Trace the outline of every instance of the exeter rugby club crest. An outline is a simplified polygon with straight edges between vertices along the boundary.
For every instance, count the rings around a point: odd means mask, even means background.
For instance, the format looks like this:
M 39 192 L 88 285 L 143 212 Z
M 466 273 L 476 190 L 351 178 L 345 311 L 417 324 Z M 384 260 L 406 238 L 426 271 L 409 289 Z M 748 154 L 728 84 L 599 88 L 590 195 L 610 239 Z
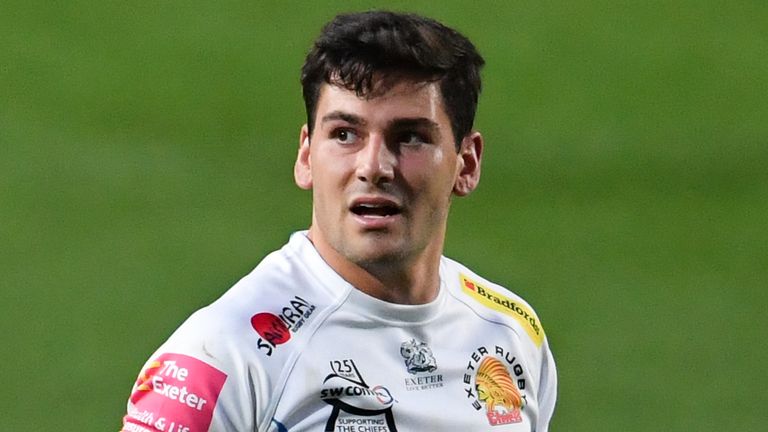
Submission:
M 488 421 L 491 426 L 519 423 L 523 421 L 522 412 L 527 404 L 525 392 L 526 388 L 526 377 L 521 363 L 510 351 L 498 346 L 490 348 L 480 347 L 472 354 L 464 376 L 465 391 L 467 399 L 477 411 L 483 411 Z
M 342 431 L 364 431 L 397 432 L 392 407 L 396 401 L 386 387 L 380 385 L 370 386 L 366 383 L 352 359 L 330 361 L 332 373 L 324 379 L 320 395 L 321 399 L 333 407 L 332 411 L 325 428 L 325 432 Z
M 424 390 L 443 387 L 443 375 L 434 373 L 437 369 L 437 362 L 431 350 L 425 342 L 418 342 L 414 339 L 401 343 L 400 350 L 400 354 L 404 359 L 405 365 L 410 376 L 405 378 L 405 386 L 408 391 L 419 390 Z

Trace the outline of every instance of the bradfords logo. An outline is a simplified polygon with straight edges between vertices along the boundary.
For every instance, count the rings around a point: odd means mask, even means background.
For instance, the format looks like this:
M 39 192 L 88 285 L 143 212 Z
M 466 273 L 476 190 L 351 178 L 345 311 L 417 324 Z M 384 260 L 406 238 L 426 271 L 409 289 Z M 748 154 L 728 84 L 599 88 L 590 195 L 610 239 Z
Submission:
M 265 351 L 267 356 L 271 356 L 275 348 L 291 339 L 291 334 L 297 332 L 304 324 L 307 318 L 309 318 L 316 308 L 301 297 L 296 296 L 289 302 L 289 306 L 283 307 L 279 314 L 275 314 L 267 312 L 258 313 L 251 317 L 251 325 L 261 337 L 257 342 L 258 349 Z
M 424 373 L 430 373 L 437 370 L 437 364 L 431 349 L 423 342 L 418 342 L 414 339 L 402 343 L 400 349 L 401 356 L 405 359 L 405 363 L 407 370 L 413 376 L 405 378 L 405 385 L 407 390 L 424 390 L 434 388 L 438 388 L 443 386 L 443 378 L 441 374 L 424 375 Z
M 149 363 L 137 380 L 134 391 L 131 396 L 128 414 L 124 419 L 123 431 L 203 432 L 208 430 L 217 399 L 227 377 L 224 373 L 202 361 L 186 355 L 166 353 Z
M 496 345 L 492 353 L 485 347 L 481 347 L 473 353 L 464 376 L 465 392 L 473 407 L 479 411 L 485 406 L 485 414 L 490 425 L 493 426 L 518 423 L 522 421 L 521 411 L 526 407 L 526 397 L 522 393 L 526 387 L 526 381 L 521 363 L 509 352 Z
M 360 431 L 393 432 L 397 431 L 392 410 L 392 406 L 395 400 L 390 392 L 386 387 L 379 385 L 371 387 L 366 383 L 352 359 L 330 361 L 330 365 L 333 372 L 325 378 L 320 394 L 321 399 L 333 407 L 331 414 L 326 423 L 324 431 Z
M 490 308 L 501 312 L 512 317 L 518 321 L 529 335 L 537 347 L 541 346 L 544 338 L 544 333 L 536 317 L 530 309 L 524 305 L 516 302 L 509 298 L 484 287 L 463 275 L 460 275 L 460 281 L 463 291 L 482 304 Z

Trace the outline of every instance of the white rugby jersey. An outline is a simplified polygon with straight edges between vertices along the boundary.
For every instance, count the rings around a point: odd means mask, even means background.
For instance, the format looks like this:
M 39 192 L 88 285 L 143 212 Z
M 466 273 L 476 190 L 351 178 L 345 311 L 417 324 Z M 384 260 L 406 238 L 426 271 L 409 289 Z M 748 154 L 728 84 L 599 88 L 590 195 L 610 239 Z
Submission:
M 455 261 L 442 257 L 440 264 L 440 289 L 436 299 L 425 305 L 400 305 L 381 301 L 354 288 L 324 262 L 304 233 L 299 231 L 283 248 L 267 256 L 256 268 L 211 305 L 194 313 L 149 359 L 133 387 L 122 430 L 143 432 L 268 431 L 273 432 L 334 431 L 338 432 L 431 431 L 546 431 L 555 406 L 557 381 L 555 366 L 541 323 L 528 304 L 515 294 L 482 278 Z

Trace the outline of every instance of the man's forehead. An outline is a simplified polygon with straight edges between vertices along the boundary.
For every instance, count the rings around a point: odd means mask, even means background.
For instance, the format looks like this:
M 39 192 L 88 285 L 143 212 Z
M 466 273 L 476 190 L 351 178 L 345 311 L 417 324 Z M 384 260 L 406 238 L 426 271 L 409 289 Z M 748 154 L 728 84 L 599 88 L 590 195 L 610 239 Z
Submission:
M 348 109 L 376 105 L 381 108 L 390 102 L 394 105 L 399 105 L 398 109 L 406 111 L 421 111 L 428 110 L 432 116 L 439 116 L 440 111 L 444 112 L 444 108 L 439 87 L 433 82 L 400 81 L 384 89 L 377 88 L 377 91 L 361 95 L 341 85 L 330 83 L 323 84 L 320 89 L 318 100 L 318 111 L 336 110 L 343 108 Z
M 383 94 L 375 96 L 359 96 L 352 90 L 333 84 L 324 84 L 321 88 L 316 113 L 316 121 L 318 125 L 329 124 L 338 121 L 361 126 L 392 127 L 426 127 L 436 130 L 451 130 L 450 121 L 444 109 L 438 86 L 432 82 L 400 81 Z
M 390 97 L 424 90 L 435 91 L 439 94 L 440 89 L 437 81 L 423 77 L 416 77 L 408 75 L 396 74 L 379 74 L 373 76 L 370 82 L 366 82 L 358 84 L 346 82 L 338 77 L 331 77 L 330 81 L 323 84 L 322 87 L 331 87 L 351 92 L 361 99 L 368 100 Z

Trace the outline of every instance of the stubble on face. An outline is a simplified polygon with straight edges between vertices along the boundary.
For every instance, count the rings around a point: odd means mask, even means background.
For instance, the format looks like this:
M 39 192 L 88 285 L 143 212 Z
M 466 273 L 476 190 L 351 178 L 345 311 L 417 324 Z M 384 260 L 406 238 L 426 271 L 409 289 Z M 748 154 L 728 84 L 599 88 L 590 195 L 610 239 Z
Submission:
M 423 262 L 436 266 L 442 251 L 451 193 L 457 174 L 457 157 L 450 122 L 444 110 L 438 85 L 433 82 L 417 82 L 404 81 L 364 96 L 334 85 L 324 85 L 318 99 L 315 127 L 312 134 L 310 161 L 313 195 L 313 222 L 309 234 L 321 253 L 358 266 L 374 274 L 397 273 Z M 375 229 L 360 223 L 361 218 L 349 210 L 355 199 L 382 198 L 399 204 L 399 213 L 390 223 L 374 224 Z M 411 131 L 423 135 L 425 143 L 413 146 L 403 146 L 398 143 L 401 134 L 409 138 Z M 355 145 L 339 145 L 338 130 L 362 140 Z M 382 172 L 370 174 L 382 177 L 374 181 L 368 174 L 366 163 L 377 165 Z M 371 157 L 379 159 L 371 163 Z

